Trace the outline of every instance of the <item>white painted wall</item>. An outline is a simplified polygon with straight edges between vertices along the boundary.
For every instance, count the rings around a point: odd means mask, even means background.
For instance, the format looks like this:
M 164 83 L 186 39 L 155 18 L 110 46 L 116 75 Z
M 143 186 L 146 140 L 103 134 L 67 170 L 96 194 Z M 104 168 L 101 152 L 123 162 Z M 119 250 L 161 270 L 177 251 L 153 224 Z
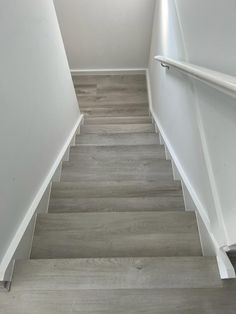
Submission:
M 0 1 L 0 39 L 1 43 L 0 56 L 0 137 L 1 151 L 0 174 L 0 266 L 7 251 L 31 204 L 67 139 L 80 115 L 67 60 L 52 0 L 24 0 L 18 1 L 14 0 Z
M 94 69 L 147 68 L 148 62 L 153 16 L 155 0 L 58 0 L 54 0 L 63 37 L 71 69 Z
M 236 64 L 235 60 L 236 50 L 236 44 L 234 40 L 236 27 L 235 15 L 236 9 L 236 4 L 235 0 L 226 0 L 228 1 L 214 0 L 199 1 L 191 0 L 176 0 L 177 5 L 184 34 L 185 46 L 188 53 L 189 60 L 193 63 L 232 75 L 236 76 Z
M 236 243 L 236 203 L 235 199 L 236 147 L 233 139 L 236 132 L 236 112 L 235 99 L 199 82 L 190 79 L 185 75 L 174 70 L 166 71 L 152 58 L 156 55 L 163 55 L 178 60 L 186 60 L 201 66 L 233 75 L 236 75 L 236 65 L 235 61 L 236 49 L 235 37 L 236 21 L 234 15 L 236 8 L 236 3 L 232 0 L 227 1 L 227 5 L 220 0 L 207 0 L 202 3 L 194 0 L 158 0 L 156 9 L 149 68 L 153 105 L 153 110 L 158 119 L 167 139 L 170 144 L 182 170 L 186 176 L 191 192 L 195 197 L 202 212 L 202 216 L 219 247 Z
M 236 146 L 234 142 L 234 135 L 236 132 L 236 99 L 221 93 L 198 82 L 195 82 L 196 90 L 198 97 L 198 102 L 208 149 L 216 186 L 216 191 L 219 196 L 219 206 L 223 214 L 228 246 L 236 243 L 236 204 L 235 195 L 236 185 L 235 181 L 236 167 Z M 236 9 L 236 2 L 233 0 L 227 0 L 227 4 L 219 0 L 208 0 L 199 5 L 196 1 L 192 0 L 191 1 L 177 0 L 177 5 L 184 33 L 185 44 L 188 54 L 189 61 L 221 72 L 236 76 L 236 61 L 235 63 L 236 49 L 235 35 L 236 25 L 235 15 Z M 197 36 L 192 36 L 189 32 L 194 32 Z M 215 232 L 217 232 L 217 226 L 215 226 Z

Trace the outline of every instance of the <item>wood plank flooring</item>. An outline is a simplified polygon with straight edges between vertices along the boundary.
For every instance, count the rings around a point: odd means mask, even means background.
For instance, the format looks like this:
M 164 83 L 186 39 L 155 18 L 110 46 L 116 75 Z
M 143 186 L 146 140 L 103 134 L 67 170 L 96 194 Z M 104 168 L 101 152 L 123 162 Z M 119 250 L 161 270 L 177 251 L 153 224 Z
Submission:
M 236 286 L 234 280 L 224 281 L 220 279 L 215 257 L 203 257 L 202 253 L 195 214 L 191 212 L 185 212 L 181 183 L 173 180 L 171 163 L 165 159 L 165 152 L 160 143 L 148 111 L 148 102 L 145 75 L 106 75 L 74 76 L 73 79 L 81 111 L 85 114 L 85 120 L 80 133 L 76 138 L 76 145 L 70 149 L 69 161 L 63 163 L 61 181 L 52 185 L 48 214 L 39 214 L 37 219 L 30 260 L 17 261 L 10 293 L 0 293 L 0 314 L 61 314 L 70 313 L 95 314 L 234 314 L 236 310 Z
M 143 258 L 105 258 L 63 259 L 37 260 L 19 261 L 16 266 L 16 273 L 14 279 L 14 291 L 29 290 L 33 291 L 54 290 L 63 291 L 67 290 L 90 289 L 156 289 L 163 288 L 168 289 L 175 288 L 214 288 L 229 287 L 234 285 L 232 281 L 222 281 L 219 276 L 216 276 L 218 266 L 214 257 L 187 257 L 161 257 L 157 258 L 151 257 Z M 50 280 L 52 275 L 55 280 Z
M 179 212 L 163 212 L 151 213 L 147 212 L 123 213 L 112 212 L 108 213 L 87 213 L 55 214 L 39 215 L 36 228 L 31 257 L 39 259 L 50 258 L 71 258 L 122 257 L 138 257 L 161 256 L 197 256 L 201 255 L 201 251 L 195 216 L 193 213 Z

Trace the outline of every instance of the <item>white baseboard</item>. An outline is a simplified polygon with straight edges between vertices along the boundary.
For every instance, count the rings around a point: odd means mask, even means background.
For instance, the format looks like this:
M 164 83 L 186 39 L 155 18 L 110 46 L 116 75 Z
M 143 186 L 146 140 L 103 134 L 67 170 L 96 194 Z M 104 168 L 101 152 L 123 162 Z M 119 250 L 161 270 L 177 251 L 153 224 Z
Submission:
M 72 75 L 119 75 L 138 74 L 146 74 L 146 68 L 117 68 L 113 69 L 72 69 L 70 70 Z
M 199 232 L 204 229 L 207 234 L 208 235 L 200 236 L 202 243 L 202 247 L 206 247 L 207 243 L 203 243 L 204 239 L 210 239 L 212 247 L 214 248 L 216 258 L 217 258 L 218 265 L 221 278 L 224 279 L 236 278 L 236 274 L 233 266 L 226 252 L 218 245 L 217 241 L 211 231 L 211 226 L 209 217 L 205 208 L 198 197 L 196 192 L 183 168 L 181 163 L 178 158 L 160 122 L 153 109 L 153 104 L 152 99 L 150 79 L 148 69 L 146 73 L 148 95 L 149 105 L 149 109 L 153 120 L 155 124 L 159 131 L 159 136 L 161 144 L 165 145 L 166 157 L 171 160 L 173 168 L 173 176 L 181 180 L 185 187 L 188 192 L 188 197 L 190 197 L 191 201 L 194 205 L 194 209 L 204 225 L 204 228 L 199 228 Z M 186 210 L 190 210 L 187 207 Z M 186 199 L 185 202 L 186 205 Z
M 0 267 L 0 281 L 10 281 L 11 279 L 15 259 L 29 258 L 31 247 L 34 228 L 35 221 L 37 213 L 47 211 L 50 194 L 50 188 L 52 180 L 58 180 L 60 176 L 60 172 L 61 164 L 66 157 L 69 146 L 73 143 L 73 139 L 78 129 L 83 122 L 83 115 L 80 115 L 75 124 L 50 170 L 43 183 L 37 193 L 33 201 L 27 211 L 10 244 L 1 262 Z

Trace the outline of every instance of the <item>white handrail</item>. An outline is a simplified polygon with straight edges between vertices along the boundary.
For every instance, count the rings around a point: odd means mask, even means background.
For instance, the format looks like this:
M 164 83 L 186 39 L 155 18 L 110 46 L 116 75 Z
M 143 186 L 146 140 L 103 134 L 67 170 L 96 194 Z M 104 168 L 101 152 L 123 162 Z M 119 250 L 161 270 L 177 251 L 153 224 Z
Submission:
M 167 68 L 172 67 L 199 80 L 206 83 L 211 86 L 213 86 L 222 91 L 224 90 L 236 97 L 236 77 L 232 76 L 219 72 L 215 71 L 189 63 L 174 60 L 174 59 L 167 58 L 163 56 L 156 56 L 155 59 L 161 63 L 161 65 Z

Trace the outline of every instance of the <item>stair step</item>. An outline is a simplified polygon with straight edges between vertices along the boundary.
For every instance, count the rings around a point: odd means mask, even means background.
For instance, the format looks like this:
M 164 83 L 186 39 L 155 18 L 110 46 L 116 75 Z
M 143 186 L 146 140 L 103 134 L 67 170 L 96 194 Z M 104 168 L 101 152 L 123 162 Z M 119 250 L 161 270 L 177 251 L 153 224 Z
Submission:
M 123 124 L 121 125 L 128 124 L 135 124 L 152 123 L 152 121 L 151 117 L 147 116 L 133 117 L 134 116 L 127 117 L 129 116 L 126 116 L 122 117 L 85 117 L 84 122 L 85 125 L 91 125 L 96 124 L 94 125 L 103 124 Z
M 63 163 L 62 171 L 61 176 L 61 181 L 73 182 L 87 178 L 95 180 L 109 180 L 111 177 L 113 181 L 126 180 L 132 181 L 135 180 L 148 180 L 157 179 L 170 182 L 173 178 L 171 163 L 168 161 L 160 159 L 150 160 L 137 160 L 132 161 L 132 159 L 120 160 L 116 158 L 112 160 L 87 160 L 85 159 L 72 162 L 72 161 Z
M 169 197 L 182 195 L 181 183 L 176 183 L 170 180 L 161 182 L 159 181 L 133 181 L 135 182 L 129 181 L 121 182 L 117 181 L 113 181 L 109 181 L 93 182 L 61 182 L 53 183 L 51 191 L 51 198 L 72 197 L 94 197 L 98 198 L 109 197 L 138 197 L 151 196 L 149 197 L 158 196 L 163 196 L 168 195 Z
M 148 106 L 147 93 L 143 91 L 128 91 L 123 95 L 117 90 L 108 94 L 102 94 L 102 92 L 96 90 L 96 85 L 82 85 L 76 86 L 75 90 L 80 106 L 84 106 L 88 105 L 92 107 L 103 106 L 105 107 L 113 105 L 117 107 L 124 105 L 141 105 Z
M 131 289 L 182 288 L 217 288 L 232 286 L 231 282 L 223 281 L 220 278 L 216 258 L 212 257 L 160 257 L 156 258 L 130 258 L 70 259 L 42 260 L 37 260 L 17 261 L 14 276 L 14 291 L 31 290 L 29 291 L 55 290 L 59 291 L 93 289 Z
M 131 146 L 125 145 L 107 146 L 85 145 L 82 144 L 71 147 L 70 152 L 70 161 L 75 161 L 82 158 L 100 160 L 119 158 L 120 160 L 130 158 L 133 160 L 139 160 L 151 158 L 161 159 L 165 159 L 165 150 L 163 146 L 159 145 L 129 145 Z
M 148 107 L 140 106 L 135 106 L 133 105 L 128 107 L 126 106 L 120 107 L 122 106 L 107 106 L 106 108 L 101 106 L 102 107 L 92 107 L 82 106 L 80 107 L 82 112 L 83 113 L 87 116 L 100 117 L 108 116 L 115 117 L 121 117 L 125 115 L 130 116 L 149 116 L 149 112 Z
M 96 182 L 103 181 L 107 181 L 111 180 L 116 181 L 127 181 L 156 180 L 163 180 L 170 181 L 172 178 L 172 174 L 163 174 L 156 172 L 155 173 L 150 171 L 142 172 L 137 172 L 124 170 L 121 172 L 114 172 L 106 170 L 106 172 L 101 171 L 103 170 L 98 171 L 97 169 L 92 170 L 89 172 L 78 172 L 76 168 L 63 169 L 61 176 L 61 182 L 69 182 L 92 181 Z
M 87 212 L 128 212 L 167 211 L 182 211 L 184 208 L 184 204 L 182 195 L 176 196 L 159 196 L 154 197 L 123 197 L 115 198 L 117 197 L 91 198 L 93 197 L 85 198 L 51 198 L 49 206 L 49 212 L 54 213 Z
M 97 84 L 75 84 L 75 90 L 77 95 L 80 96 L 87 96 L 94 95 L 98 97 L 104 96 L 107 97 L 111 96 L 116 99 L 121 96 L 123 97 L 126 96 L 130 96 L 135 97 L 139 96 L 143 98 L 141 99 L 147 100 L 147 89 L 145 85 L 143 84 L 139 84 L 131 86 L 108 86 L 97 86 Z
M 82 173 L 84 172 L 87 173 L 94 170 L 103 171 L 107 169 L 113 172 L 119 172 L 127 169 L 129 171 L 135 171 L 139 172 L 144 171 L 144 172 L 149 171 L 154 172 L 152 171 L 158 172 L 161 174 L 172 174 L 171 162 L 167 160 L 156 158 L 151 158 L 145 159 L 145 158 L 138 160 L 132 160 L 132 158 L 122 159 L 120 160 L 118 156 L 117 158 L 110 159 L 98 160 L 92 158 L 90 159 L 82 158 L 76 161 L 67 161 L 63 162 L 63 169 L 71 169 L 76 170 Z M 85 166 L 89 165 L 89 169 L 85 168 Z
M 101 95 L 96 94 L 96 90 L 95 93 L 94 92 L 89 94 L 88 93 L 83 95 L 77 93 L 78 101 L 79 99 L 79 104 L 80 106 L 86 104 L 92 104 L 92 107 L 99 105 L 102 106 L 108 106 L 113 105 L 119 107 L 123 105 L 125 106 L 128 105 L 141 105 L 148 106 L 148 99 L 147 94 L 146 92 L 134 93 L 127 93 L 121 94 L 116 92 L 112 94 L 99 94 Z
M 70 290 L 60 291 L 54 290 L 32 291 L 18 291 L 7 294 L 0 295 L 0 300 L 2 313 L 7 314 L 43 314 L 63 314 L 67 313 L 86 314 L 155 314 L 220 314 L 224 313 L 231 314 L 235 314 L 236 302 L 235 296 L 236 292 L 236 288 L 225 288 L 193 289 L 187 288 L 185 289 L 120 289 L 114 290 L 110 289 Z
M 185 256 L 198 256 L 202 254 L 198 233 L 195 214 L 191 212 L 148 212 L 122 213 L 115 212 L 111 213 L 42 214 L 38 215 L 33 243 L 32 247 L 31 258 L 36 259 L 69 258 L 114 257 L 130 257 Z
M 133 86 L 99 86 L 97 89 L 97 96 L 103 96 L 107 97 L 111 96 L 113 97 L 117 96 L 118 97 L 123 96 L 121 97 L 127 96 L 131 96 L 135 97 L 139 96 L 147 100 L 147 88 L 146 86 L 142 84 L 143 85 Z
M 100 181 L 95 182 L 91 181 L 86 181 L 74 183 L 68 182 L 53 183 L 49 207 L 49 212 L 100 212 L 118 211 L 122 212 L 135 211 L 161 211 L 166 210 L 171 211 L 184 209 L 184 203 L 180 184 L 171 181 L 161 182 L 136 181 L 132 182 Z
M 81 126 L 80 131 L 81 134 L 95 134 L 93 133 L 100 134 L 105 134 L 110 133 L 114 134 L 118 133 L 146 133 L 155 132 L 155 130 L 154 126 L 150 123 L 148 124 L 135 124 L 127 125 L 129 124 L 124 125 L 120 124 L 114 125 L 116 124 L 110 125 L 85 125 Z
M 147 104 L 148 103 L 142 102 L 122 103 L 116 104 L 118 103 L 110 103 L 108 98 L 108 100 L 107 103 L 97 101 L 94 103 L 93 104 L 85 102 L 80 102 L 80 107 L 81 109 L 90 110 L 102 109 L 109 110 L 121 110 L 126 111 L 127 109 L 130 110 L 141 110 L 145 109 L 148 110 L 149 108 Z
M 165 159 L 164 158 L 152 157 L 153 156 L 149 157 L 144 156 L 144 157 L 139 156 L 139 158 L 135 158 L 134 159 L 132 155 L 124 156 L 126 155 L 122 156 L 124 158 L 119 158 L 119 156 L 115 156 L 111 158 L 110 156 L 96 156 L 92 155 L 77 154 L 77 155 L 78 156 L 70 157 L 69 161 L 63 162 L 63 166 L 71 165 L 72 166 L 73 165 L 78 168 L 83 164 L 83 166 L 91 166 L 90 169 L 94 169 L 92 168 L 95 167 L 100 166 L 98 167 L 104 166 L 107 168 L 115 168 L 116 166 L 117 165 L 123 167 L 123 166 L 127 167 L 132 168 L 132 164 L 134 165 L 138 165 L 139 167 L 151 165 L 150 166 L 156 166 L 160 161 L 160 164 L 163 163 L 163 170 L 165 169 L 170 170 L 171 168 L 171 163 Z
M 126 134 L 86 134 L 78 135 L 76 138 L 76 144 L 83 144 L 100 146 L 115 145 L 152 145 L 159 144 L 159 139 L 157 134 L 153 133 L 128 133 Z
M 144 96 L 146 97 L 140 97 L 140 95 L 136 95 L 134 94 L 122 96 L 121 94 L 118 98 L 117 95 L 109 95 L 109 97 L 106 97 L 106 95 L 98 96 L 94 90 L 90 89 L 87 94 L 82 95 L 77 93 L 77 96 L 80 108 L 83 107 L 92 107 L 90 108 L 102 107 L 106 108 L 112 106 L 118 108 L 121 106 L 134 106 L 139 105 L 144 107 L 148 107 L 148 103 L 146 95 Z
M 136 74 L 114 75 L 110 74 L 106 75 L 83 75 L 73 74 L 72 76 L 74 84 L 76 85 L 91 84 L 96 84 L 98 88 L 104 87 L 108 87 L 112 88 L 117 87 L 124 86 L 128 87 L 137 85 L 146 86 L 146 78 L 145 74 Z

